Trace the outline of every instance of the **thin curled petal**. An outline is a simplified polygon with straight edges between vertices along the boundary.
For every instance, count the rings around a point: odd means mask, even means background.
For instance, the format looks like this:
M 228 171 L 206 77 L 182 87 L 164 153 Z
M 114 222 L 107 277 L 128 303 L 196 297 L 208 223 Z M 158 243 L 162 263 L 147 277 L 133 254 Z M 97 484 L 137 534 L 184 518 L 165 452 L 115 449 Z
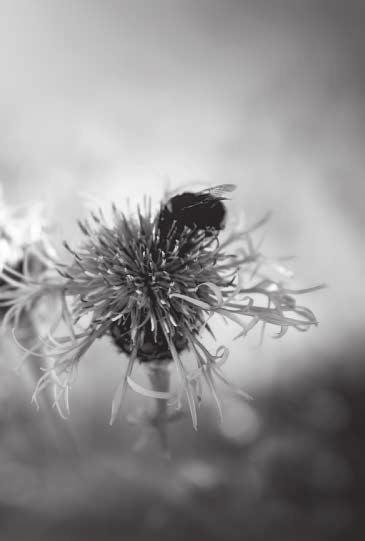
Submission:
M 169 392 L 156 391 L 151 389 L 147 389 L 147 388 L 141 385 L 136 383 L 130 376 L 127 376 L 127 381 L 130 387 L 137 393 L 142 395 L 146 397 L 165 400 L 170 400 L 174 398 L 173 394 Z
M 204 286 L 211 290 L 215 296 L 216 298 L 216 302 L 213 306 L 214 308 L 218 308 L 222 306 L 224 302 L 224 301 L 221 289 L 215 284 L 211 282 L 204 282 L 200 284 L 195 288 L 196 293 L 203 286 Z
M 136 359 L 137 349 L 135 348 L 129 360 L 128 364 L 127 369 L 118 386 L 116 390 L 112 401 L 111 414 L 109 423 L 111 426 L 114 422 L 120 408 L 126 391 L 128 379 L 132 371 L 135 360 Z

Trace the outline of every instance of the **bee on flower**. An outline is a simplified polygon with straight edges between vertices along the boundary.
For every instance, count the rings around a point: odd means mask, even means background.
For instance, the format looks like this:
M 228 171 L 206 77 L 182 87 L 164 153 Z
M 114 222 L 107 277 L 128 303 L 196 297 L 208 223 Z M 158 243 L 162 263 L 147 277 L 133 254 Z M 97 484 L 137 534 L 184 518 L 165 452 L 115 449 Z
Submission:
M 222 185 L 197 192 L 191 191 L 168 195 L 153 213 L 150 200 L 145 199 L 143 208 L 138 207 L 135 214 L 127 215 L 113 204 L 111 220 L 106 219 L 102 211 L 92 212 L 89 219 L 79 223 L 84 239 L 76 250 L 65 241 L 65 246 L 72 256 L 71 264 L 48 262 L 48 269 L 55 268 L 38 279 L 17 272 L 1 273 L 6 285 L 0 290 L 0 301 L 5 299 L 9 307 L 8 319 L 16 321 L 29 304 L 43 296 L 53 295 L 59 298 L 61 308 L 46 335 L 41 338 L 49 363 L 37 385 L 33 397 L 36 402 L 39 394 L 49 386 L 53 387 L 55 404 L 62 415 L 69 412 L 69 392 L 79 363 L 96 340 L 109 335 L 122 354 L 123 375 L 116 389 L 112 403 L 110 423 L 114 422 L 127 388 L 156 399 L 158 405 L 154 423 L 160 428 L 170 419 L 169 406 L 179 404 L 185 395 L 194 428 L 198 425 L 197 407 L 201 403 L 204 382 L 212 394 L 221 416 L 222 412 L 217 385 L 217 381 L 242 395 L 247 396 L 227 380 L 222 370 L 230 350 L 224 345 L 219 345 L 215 352 L 209 351 L 203 341 L 204 330 L 214 334 L 210 324 L 211 318 L 217 317 L 236 325 L 240 336 L 244 336 L 258 324 L 276 326 L 280 337 L 291 327 L 302 332 L 318 323 L 312 311 L 296 302 L 295 295 L 318 289 L 322 286 L 297 291 L 289 289 L 262 272 L 263 264 L 267 261 L 254 244 L 252 234 L 266 219 L 250 228 L 230 231 L 225 227 L 227 212 L 225 201 L 235 185 Z M 131 376 L 136 362 L 144 363 L 150 375 L 151 388 L 142 387 Z M 174 395 L 170 390 L 167 374 L 171 364 L 175 364 L 181 383 L 182 394 Z M 188 351 L 196 367 L 188 370 L 182 357 Z M 67 328 L 66 334 L 59 335 L 60 328 Z

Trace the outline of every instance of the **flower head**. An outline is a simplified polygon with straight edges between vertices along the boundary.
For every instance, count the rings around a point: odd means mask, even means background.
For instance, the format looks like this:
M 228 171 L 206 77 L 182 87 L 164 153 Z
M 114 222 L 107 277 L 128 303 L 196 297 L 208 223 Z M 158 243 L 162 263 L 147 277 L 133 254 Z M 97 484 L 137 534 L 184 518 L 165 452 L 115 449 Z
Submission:
M 55 254 L 54 250 L 48 239 L 47 223 L 44 217 L 42 205 L 37 203 L 13 207 L 7 204 L 4 200 L 0 184 L 0 284 L 1 288 L 0 303 L 0 314 L 4 329 L 10 320 L 18 324 L 22 312 L 25 307 L 30 308 L 30 299 L 26 299 L 24 306 L 16 302 L 19 296 L 20 280 L 28 282 L 40 277 L 50 265 Z
M 26 254 L 29 250 L 39 246 L 45 244 L 46 240 L 45 229 L 46 231 L 46 225 L 41 205 L 37 204 L 33 204 L 15 207 L 8 205 L 4 200 L 0 185 L 0 270 L 5 265 L 16 267 L 25 258 Z
M 202 382 L 206 382 L 221 412 L 219 397 L 216 387 L 217 379 L 244 396 L 242 391 L 231 386 L 220 369 L 228 356 L 228 348 L 221 345 L 214 354 L 208 351 L 202 340 L 203 330 L 212 331 L 208 322 L 215 315 L 239 327 L 239 336 L 243 336 L 258 323 L 276 325 L 281 336 L 291 327 L 304 331 L 317 323 L 314 315 L 307 307 L 297 306 L 294 295 L 310 290 L 292 291 L 261 272 L 262 266 L 267 260 L 254 245 L 251 233 L 266 220 L 251 228 L 223 232 L 226 213 L 224 193 L 233 189 L 228 185 L 197 193 L 185 192 L 163 202 L 154 215 L 148 202 L 132 216 L 127 216 L 113 205 L 111 221 L 106 219 L 102 211 L 92 213 L 90 219 L 79 224 L 85 239 L 77 250 L 64 243 L 74 259 L 70 265 L 56 264 L 59 277 L 50 272 L 39 280 L 29 280 L 19 275 L 12 277 L 18 286 L 13 298 L 12 310 L 22 309 L 22 300 L 54 293 L 60 300 L 60 312 L 48 335 L 42 339 L 51 363 L 38 383 L 34 396 L 50 384 L 54 387 L 55 404 L 61 412 L 68 409 L 68 394 L 78 363 L 97 338 L 109 335 L 128 359 L 122 380 L 116 390 L 112 406 L 111 423 L 115 418 L 128 385 L 136 391 L 159 400 L 174 400 L 174 396 L 167 390 L 146 389 L 131 379 L 134 361 L 166 366 L 171 360 L 175 363 L 186 395 L 194 427 L 197 427 L 197 409 L 202 393 Z M 187 349 L 196 361 L 196 368 L 188 371 L 180 355 Z M 54 336 L 61 321 L 66 324 L 68 331 L 64 336 Z

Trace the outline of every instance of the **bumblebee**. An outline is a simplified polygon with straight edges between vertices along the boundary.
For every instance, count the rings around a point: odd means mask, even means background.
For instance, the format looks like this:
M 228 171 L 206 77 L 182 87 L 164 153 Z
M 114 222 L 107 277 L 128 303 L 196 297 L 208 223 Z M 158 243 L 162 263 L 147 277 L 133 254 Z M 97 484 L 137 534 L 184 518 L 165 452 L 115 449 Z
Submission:
M 215 187 L 197 192 L 184 192 L 170 198 L 167 203 L 163 206 L 159 215 L 158 226 L 161 238 L 166 238 L 173 229 L 176 237 L 187 227 L 193 230 L 202 231 L 222 230 L 224 228 L 226 215 L 226 208 L 222 201 L 227 200 L 226 194 L 233 191 L 236 187 L 234 184 L 222 184 Z

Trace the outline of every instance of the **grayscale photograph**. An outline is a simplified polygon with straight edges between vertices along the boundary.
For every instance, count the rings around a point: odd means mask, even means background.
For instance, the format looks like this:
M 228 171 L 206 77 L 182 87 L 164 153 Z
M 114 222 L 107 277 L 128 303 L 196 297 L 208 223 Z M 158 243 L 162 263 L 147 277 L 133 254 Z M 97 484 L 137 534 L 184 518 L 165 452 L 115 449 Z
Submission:
M 0 541 L 364 541 L 365 537 L 365 178 L 365 3 L 353 0 L 0 0 Z

